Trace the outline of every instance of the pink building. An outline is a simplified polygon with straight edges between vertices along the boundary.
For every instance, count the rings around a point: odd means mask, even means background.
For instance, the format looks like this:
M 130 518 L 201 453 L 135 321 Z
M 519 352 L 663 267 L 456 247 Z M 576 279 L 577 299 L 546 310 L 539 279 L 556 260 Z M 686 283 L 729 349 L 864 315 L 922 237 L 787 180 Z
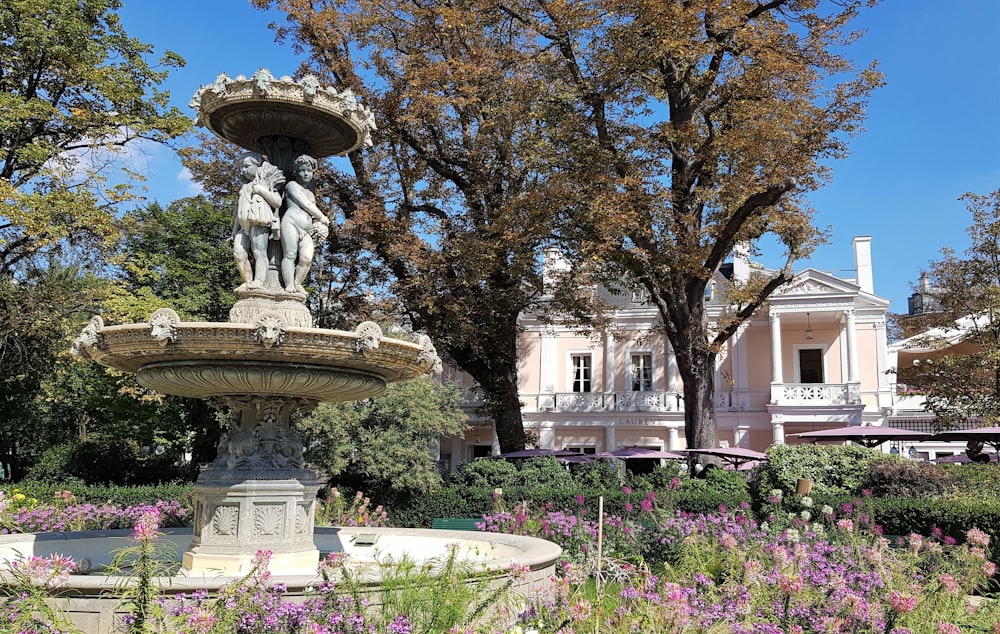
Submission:
M 889 301 L 874 295 L 870 236 L 853 238 L 856 278 L 847 279 L 813 269 L 800 271 L 793 282 L 780 290 L 753 320 L 743 325 L 719 355 L 715 375 L 715 405 L 721 444 L 763 450 L 794 433 L 853 424 L 882 424 L 893 403 L 887 364 L 886 317 Z M 547 323 L 525 314 L 519 381 L 525 427 L 541 447 L 592 453 L 634 445 L 667 450 L 684 449 L 684 402 L 675 360 L 664 335 L 657 330 L 659 315 L 641 292 L 615 296 L 601 289 L 602 296 L 615 307 L 610 327 L 590 334 L 572 326 Z M 441 458 L 452 465 L 497 451 L 490 422 L 473 418 L 466 437 L 442 441 Z M 748 277 L 755 265 L 739 257 L 715 276 L 707 295 L 710 319 L 722 314 L 722 289 L 733 280 Z M 550 272 L 559 269 L 559 256 L 549 254 Z M 471 387 L 466 376 L 449 377 Z

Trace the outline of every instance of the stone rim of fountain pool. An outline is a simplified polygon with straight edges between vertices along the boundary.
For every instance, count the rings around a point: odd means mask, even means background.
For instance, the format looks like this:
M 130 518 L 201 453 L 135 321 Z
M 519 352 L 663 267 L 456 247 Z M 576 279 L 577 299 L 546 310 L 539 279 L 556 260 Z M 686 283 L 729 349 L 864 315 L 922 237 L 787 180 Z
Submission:
M 316 541 L 322 553 L 341 551 L 348 552 L 347 562 L 363 587 L 377 600 L 376 591 L 380 580 L 376 563 L 377 552 L 399 555 L 392 548 L 400 545 L 395 538 L 406 541 L 406 545 L 438 544 L 437 551 L 415 561 L 443 558 L 448 544 L 458 544 L 461 554 L 476 554 L 470 562 L 477 573 L 475 579 L 512 579 L 514 592 L 525 594 L 555 573 L 555 564 L 563 551 L 558 545 L 542 539 L 511 534 L 429 529 L 407 529 L 372 527 L 320 527 L 315 529 Z M 0 535 L 0 560 L 56 554 L 70 556 L 79 561 L 89 560 L 94 571 L 88 574 L 72 574 L 67 585 L 58 590 L 50 603 L 70 617 L 76 627 L 91 634 L 107 634 L 116 630 L 122 600 L 107 591 L 129 581 L 129 577 L 105 576 L 101 569 L 111 561 L 111 550 L 134 545 L 132 530 L 110 530 L 53 533 Z M 238 580 L 242 576 L 205 573 L 191 576 L 179 575 L 154 579 L 163 595 L 170 596 L 202 590 L 212 592 Z M 288 600 L 295 600 L 315 590 L 322 578 L 316 570 L 309 574 L 288 575 L 272 574 L 268 582 L 286 587 Z M 193 536 L 189 528 L 162 529 L 162 539 L 172 541 L 179 555 Z M 358 546 L 344 543 L 356 535 L 376 536 L 375 546 Z M 515 575 L 511 570 L 515 564 L 528 570 Z M 93 541 L 93 549 L 88 549 L 88 540 Z M 7 576 L 0 571 L 0 581 Z

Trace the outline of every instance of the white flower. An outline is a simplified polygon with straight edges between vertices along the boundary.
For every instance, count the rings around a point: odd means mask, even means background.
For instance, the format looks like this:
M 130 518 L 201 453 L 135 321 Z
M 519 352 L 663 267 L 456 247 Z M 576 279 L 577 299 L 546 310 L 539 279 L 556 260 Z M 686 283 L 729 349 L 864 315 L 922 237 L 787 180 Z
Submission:
M 806 507 L 810 507 L 813 505 L 813 501 L 811 497 L 807 496 L 805 496 L 801 498 L 801 502 L 802 506 Z
M 821 511 L 823 515 L 832 515 L 834 512 L 833 508 L 827 505 L 826 505 L 822 507 Z
M 805 522 L 807 522 L 811 519 L 811 515 L 810 511 L 806 510 L 802 510 L 800 514 L 801 519 Z

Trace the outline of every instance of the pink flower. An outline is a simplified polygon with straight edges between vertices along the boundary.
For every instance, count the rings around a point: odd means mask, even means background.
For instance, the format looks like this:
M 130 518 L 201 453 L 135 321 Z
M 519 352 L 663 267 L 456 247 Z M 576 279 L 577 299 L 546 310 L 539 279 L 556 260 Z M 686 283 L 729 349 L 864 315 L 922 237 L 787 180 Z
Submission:
M 895 591 L 888 596 L 888 601 L 893 610 L 899 613 L 907 613 L 911 612 L 915 609 L 917 602 L 916 598 L 912 596 L 903 594 Z
M 983 531 L 977 528 L 970 528 L 966 534 L 966 541 L 972 546 L 978 546 L 984 548 L 988 547 L 990 542 L 990 536 Z
M 573 620 L 580 622 L 586 621 L 590 616 L 592 612 L 592 605 L 588 600 L 583 599 L 571 606 L 571 613 Z
M 991 578 L 995 575 L 996 571 L 996 564 L 990 561 L 985 561 L 982 565 L 982 572 L 987 578 Z
M 909 550 L 915 554 L 920 551 L 923 545 L 923 537 L 916 533 L 911 533 L 908 538 L 909 544 Z
M 940 584 L 949 594 L 956 594 L 960 591 L 960 587 L 954 577 L 947 573 L 939 575 L 938 580 Z
M 853 532 L 854 528 L 854 524 L 852 520 L 847 518 L 837 520 L 836 524 L 837 528 L 845 532 Z
M 786 594 L 790 595 L 795 594 L 802 590 L 803 584 L 802 580 L 798 574 L 782 574 L 779 580 L 779 584 L 782 591 Z
M 155 540 L 158 534 L 161 520 L 161 515 L 158 509 L 151 509 L 140 516 L 134 527 L 133 537 L 134 541 L 150 542 Z
M 958 626 L 948 622 L 944 621 L 939 621 L 937 630 L 938 634 L 961 634 L 961 630 Z

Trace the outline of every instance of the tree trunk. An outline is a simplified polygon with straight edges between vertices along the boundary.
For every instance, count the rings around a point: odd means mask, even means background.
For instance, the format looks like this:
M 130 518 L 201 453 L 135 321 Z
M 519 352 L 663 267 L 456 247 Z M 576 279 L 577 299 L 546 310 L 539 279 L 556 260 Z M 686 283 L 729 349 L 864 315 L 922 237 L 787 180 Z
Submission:
M 685 408 L 685 436 L 688 448 L 711 448 L 719 446 L 717 423 L 714 406 L 714 369 L 715 353 L 695 350 L 690 355 L 677 355 L 678 369 L 683 381 Z
M 493 402 L 487 401 L 485 409 L 494 422 L 501 453 L 521 450 L 525 448 L 526 440 L 521 412 L 521 403 L 516 382 L 505 381 L 503 385 L 498 385 L 492 392 L 492 397 L 501 399 Z

